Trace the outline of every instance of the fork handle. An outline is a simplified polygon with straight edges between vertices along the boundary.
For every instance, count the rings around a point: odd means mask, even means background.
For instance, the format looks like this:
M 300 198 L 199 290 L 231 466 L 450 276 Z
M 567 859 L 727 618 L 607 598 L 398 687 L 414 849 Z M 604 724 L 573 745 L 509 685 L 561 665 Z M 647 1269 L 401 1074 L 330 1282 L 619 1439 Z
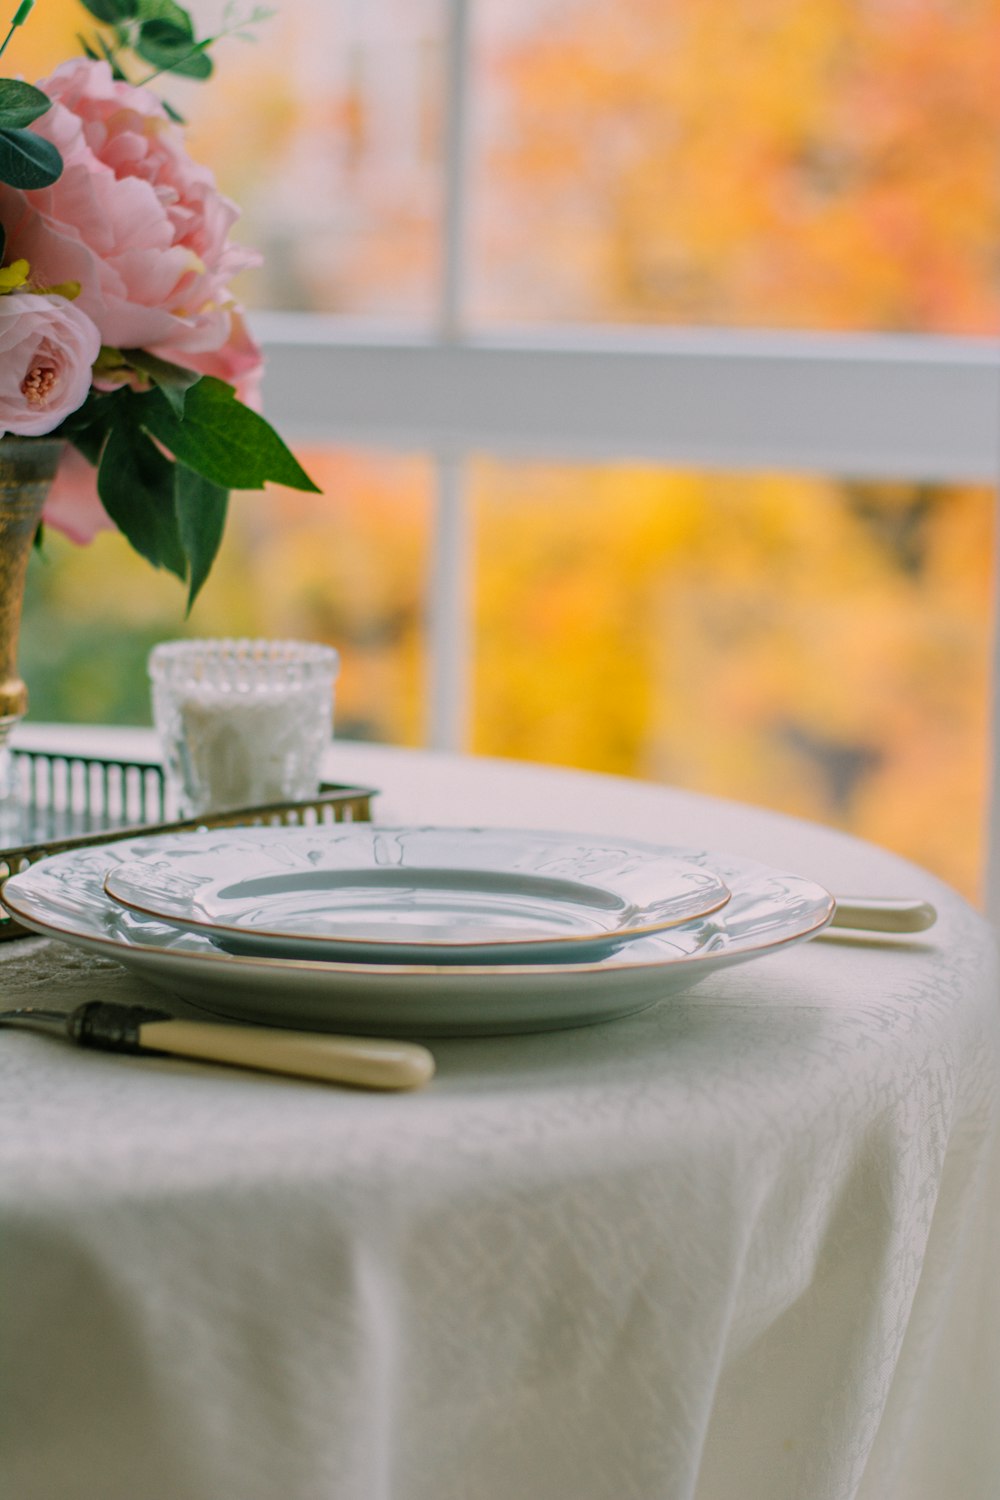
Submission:
M 935 908 L 928 902 L 909 899 L 838 897 L 830 927 L 889 933 L 913 933 L 928 930 L 938 917 Z

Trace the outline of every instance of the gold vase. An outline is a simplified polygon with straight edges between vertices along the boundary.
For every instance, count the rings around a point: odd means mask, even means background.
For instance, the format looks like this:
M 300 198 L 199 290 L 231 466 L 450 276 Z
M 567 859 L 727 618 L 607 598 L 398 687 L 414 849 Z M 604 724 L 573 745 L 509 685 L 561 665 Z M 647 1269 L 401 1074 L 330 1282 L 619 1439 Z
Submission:
M 17 653 L 26 573 L 43 506 L 64 449 L 63 439 L 26 438 L 9 435 L 0 438 L 0 809 L 14 797 L 8 743 L 12 729 L 27 711 L 28 691 L 17 670 Z

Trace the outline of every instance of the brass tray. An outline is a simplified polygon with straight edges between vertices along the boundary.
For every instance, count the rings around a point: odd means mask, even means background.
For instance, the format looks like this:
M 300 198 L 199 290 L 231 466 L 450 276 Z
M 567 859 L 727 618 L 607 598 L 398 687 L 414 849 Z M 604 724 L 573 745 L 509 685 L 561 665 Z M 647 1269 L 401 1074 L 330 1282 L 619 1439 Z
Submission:
M 188 819 L 178 818 L 162 765 L 157 761 L 26 750 L 12 751 L 21 801 L 19 822 L 12 843 L 0 849 L 0 883 L 44 857 L 74 848 L 148 834 L 203 828 L 251 826 L 289 826 L 370 820 L 374 789 L 323 782 L 314 798 L 245 807 Z M 0 905 L 0 940 L 32 935 Z

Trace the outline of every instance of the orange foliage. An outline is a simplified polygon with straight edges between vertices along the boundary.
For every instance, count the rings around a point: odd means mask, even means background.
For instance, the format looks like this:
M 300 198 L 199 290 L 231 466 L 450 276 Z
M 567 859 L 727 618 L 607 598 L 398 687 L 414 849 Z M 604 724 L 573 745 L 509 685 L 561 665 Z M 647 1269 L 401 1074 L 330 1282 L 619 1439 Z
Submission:
M 917 493 L 908 486 L 855 486 L 802 477 L 675 474 L 648 469 L 511 466 L 482 462 L 475 473 L 478 558 L 475 749 L 639 775 L 834 822 L 906 853 L 972 894 L 978 889 L 986 776 L 993 501 L 988 491 L 961 489 Z
M 995 260 L 1000 224 L 995 145 L 1000 131 L 1000 5 L 995 1 L 758 0 L 745 8 L 724 0 L 669 5 L 650 0 L 609 7 L 601 0 L 579 0 L 494 59 L 491 79 L 504 129 L 493 135 L 478 227 L 483 269 L 478 286 L 480 309 L 486 317 L 561 317 L 990 333 L 1000 324 Z

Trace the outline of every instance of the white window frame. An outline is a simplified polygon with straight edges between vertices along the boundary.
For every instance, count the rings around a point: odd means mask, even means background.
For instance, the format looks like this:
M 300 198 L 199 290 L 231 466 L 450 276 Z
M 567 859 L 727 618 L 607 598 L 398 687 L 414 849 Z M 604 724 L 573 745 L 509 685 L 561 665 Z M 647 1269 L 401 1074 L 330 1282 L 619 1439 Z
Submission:
M 464 311 L 469 83 L 469 0 L 447 0 L 445 175 L 441 268 L 433 327 L 414 334 L 313 314 L 259 313 L 252 321 L 268 357 L 265 396 L 268 415 L 291 438 L 428 454 L 436 466 L 437 501 L 432 554 L 428 744 L 447 749 L 465 748 L 470 714 L 472 536 L 465 484 L 466 461 L 473 453 L 558 460 L 645 460 L 730 471 L 788 471 L 855 478 L 996 484 L 1000 475 L 1000 350 L 992 340 L 914 335 L 780 333 L 717 329 L 565 328 L 480 334 L 468 326 Z M 1000 797 L 991 796 L 987 905 L 1000 919 Z M 999 651 L 994 623 L 993 738 L 1000 745 Z

